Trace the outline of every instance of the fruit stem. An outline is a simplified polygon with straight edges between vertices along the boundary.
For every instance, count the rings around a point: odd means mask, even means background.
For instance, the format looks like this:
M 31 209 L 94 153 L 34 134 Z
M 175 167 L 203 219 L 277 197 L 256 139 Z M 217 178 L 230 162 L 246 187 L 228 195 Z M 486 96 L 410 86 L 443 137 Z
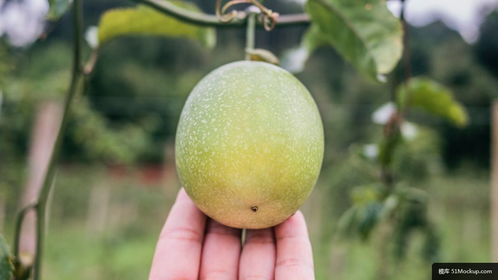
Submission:
M 255 30 L 257 11 L 253 11 L 252 6 L 248 8 L 248 16 L 246 32 L 246 43 L 245 54 L 246 52 L 245 58 L 246 60 L 250 60 L 250 56 L 249 52 L 254 49 L 255 45 Z

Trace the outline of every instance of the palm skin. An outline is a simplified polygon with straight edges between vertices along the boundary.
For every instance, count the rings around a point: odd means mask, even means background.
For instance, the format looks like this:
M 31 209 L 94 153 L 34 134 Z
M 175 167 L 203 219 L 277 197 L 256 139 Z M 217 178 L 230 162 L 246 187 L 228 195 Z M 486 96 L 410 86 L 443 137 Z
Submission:
M 257 230 L 247 230 L 245 243 L 241 243 L 241 230 L 227 227 L 205 216 L 201 211 L 197 209 L 192 201 L 182 188 L 179 193 L 163 228 L 157 244 L 150 275 L 149 280 L 276 280 L 314 280 L 314 274 L 312 252 L 305 221 L 303 215 L 299 211 L 280 225 L 273 228 Z

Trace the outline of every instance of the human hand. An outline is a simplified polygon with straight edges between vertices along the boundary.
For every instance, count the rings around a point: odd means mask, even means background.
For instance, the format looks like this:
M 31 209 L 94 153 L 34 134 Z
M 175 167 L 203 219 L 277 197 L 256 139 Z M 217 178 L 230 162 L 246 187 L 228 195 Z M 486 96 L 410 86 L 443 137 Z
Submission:
M 269 229 L 253 230 L 247 230 L 245 243 L 241 245 L 241 230 L 228 227 L 206 217 L 201 211 L 197 209 L 192 201 L 182 188 L 179 193 L 166 221 L 157 244 L 149 279 L 150 280 L 284 280 L 314 280 L 314 273 L 312 251 L 304 218 L 301 212 L 298 212 L 281 224 Z

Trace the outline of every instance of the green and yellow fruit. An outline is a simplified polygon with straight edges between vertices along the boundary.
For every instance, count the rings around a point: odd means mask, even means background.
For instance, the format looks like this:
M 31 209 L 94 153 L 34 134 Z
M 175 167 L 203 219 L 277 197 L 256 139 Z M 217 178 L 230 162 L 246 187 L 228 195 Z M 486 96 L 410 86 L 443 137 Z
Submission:
M 276 66 L 264 62 L 240 61 L 222 66 L 210 73 L 199 82 L 190 94 L 181 114 L 176 137 L 176 162 L 178 174 L 185 189 L 200 210 L 210 217 L 227 226 L 253 229 L 270 227 L 280 223 L 297 211 L 309 195 L 318 177 L 323 159 L 324 140 L 322 123 L 316 104 L 306 88 L 290 73 Z

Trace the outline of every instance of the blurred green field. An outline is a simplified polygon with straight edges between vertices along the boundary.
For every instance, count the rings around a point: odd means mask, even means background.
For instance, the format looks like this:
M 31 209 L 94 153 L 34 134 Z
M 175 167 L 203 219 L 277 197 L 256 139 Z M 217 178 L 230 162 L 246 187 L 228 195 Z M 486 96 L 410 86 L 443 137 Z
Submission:
M 154 250 L 156 240 L 179 186 L 169 169 L 165 178 L 154 173 L 129 168 L 121 172 L 102 172 L 106 169 L 84 166 L 63 167 L 58 174 L 55 191 L 52 198 L 44 269 L 45 279 L 59 280 L 102 279 L 111 280 L 146 279 Z M 374 279 L 386 272 L 396 279 L 429 279 L 431 262 L 420 258 L 418 237 L 414 236 L 406 260 L 399 262 L 390 260 L 390 255 L 381 253 L 379 235 L 367 242 L 346 240 L 337 236 L 335 231 L 339 215 L 332 204 L 342 200 L 348 201 L 349 197 L 336 197 L 337 187 L 324 180 L 332 176 L 323 176 L 309 200 L 302 208 L 307 219 L 314 249 L 317 279 L 347 279 L 359 280 Z M 435 224 L 442 242 L 440 261 L 490 261 L 489 243 L 488 176 L 484 173 L 459 171 L 449 175 L 439 174 L 426 181 L 422 187 L 430 193 L 430 216 Z M 9 214 L 5 228 L 11 233 L 13 216 Z M 334 173 L 333 167 L 327 172 Z

